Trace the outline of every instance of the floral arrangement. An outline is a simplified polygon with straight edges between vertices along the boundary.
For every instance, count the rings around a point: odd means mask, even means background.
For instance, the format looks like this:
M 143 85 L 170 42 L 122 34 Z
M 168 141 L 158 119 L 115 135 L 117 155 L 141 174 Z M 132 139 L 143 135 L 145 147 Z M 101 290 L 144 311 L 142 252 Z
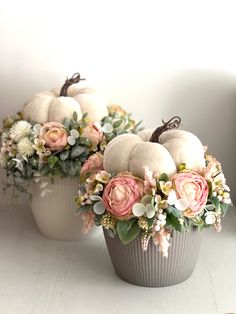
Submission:
M 136 123 L 127 112 L 117 105 L 110 105 L 108 109 L 109 114 L 100 121 L 91 123 L 85 113 L 79 121 L 75 112 L 72 119 L 65 119 L 63 124 L 56 122 L 49 122 L 40 124 L 23 120 L 21 113 L 6 117 L 3 122 L 3 128 L 1 132 L 2 147 L 0 153 L 0 164 L 5 169 L 7 176 L 7 181 L 4 188 L 14 186 L 14 192 L 28 192 L 29 185 L 29 181 L 40 182 L 42 189 L 42 197 L 48 191 L 47 186 L 50 181 L 52 182 L 55 177 L 79 176 L 81 168 L 88 157 L 96 153 L 102 154 L 108 142 L 118 135 L 125 133 L 136 133 L 141 130 L 140 123 Z
M 84 220 L 84 233 L 88 231 L 93 224 L 100 225 L 113 237 L 118 236 L 125 245 L 140 235 L 142 251 L 147 250 L 149 242 L 152 238 L 155 245 L 159 245 L 159 249 L 164 257 L 167 257 L 170 244 L 171 233 L 173 229 L 181 232 L 195 226 L 200 230 L 206 227 L 213 226 L 218 233 L 221 229 L 221 219 L 225 214 L 231 202 L 229 191 L 220 163 L 213 157 L 205 154 L 206 167 L 201 174 L 186 168 L 185 164 L 181 164 L 177 173 L 170 178 L 165 173 L 159 174 L 152 173 L 146 166 L 144 179 L 136 177 L 128 172 L 115 174 L 109 174 L 103 170 L 102 155 L 97 154 L 88 158 L 81 170 L 81 184 L 76 201 L 78 209 Z

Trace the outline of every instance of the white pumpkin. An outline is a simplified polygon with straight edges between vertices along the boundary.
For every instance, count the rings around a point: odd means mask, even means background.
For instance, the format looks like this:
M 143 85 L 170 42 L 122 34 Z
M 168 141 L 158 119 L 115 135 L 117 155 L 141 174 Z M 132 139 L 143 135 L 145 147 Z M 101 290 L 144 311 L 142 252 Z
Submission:
M 82 80 L 79 73 L 75 73 L 70 79 L 67 79 L 61 89 L 58 88 L 51 91 L 42 92 L 35 95 L 24 105 L 23 112 L 23 117 L 25 120 L 34 121 L 40 123 L 44 123 L 50 121 L 63 122 L 64 118 L 72 118 L 73 112 L 77 113 L 79 119 L 82 117 L 83 113 L 88 113 L 88 118 L 92 121 L 98 121 L 108 114 L 107 103 L 101 96 L 96 93 L 95 89 L 91 88 L 78 88 L 71 85 L 75 84 Z
M 203 146 L 198 138 L 193 134 L 186 131 L 169 129 L 173 127 L 172 119 L 166 123 L 164 128 L 162 127 L 158 128 L 154 133 L 153 130 L 144 130 L 137 135 L 131 134 L 127 134 L 121 135 L 113 139 L 107 146 L 104 153 L 104 169 L 108 172 L 113 173 L 117 173 L 125 171 L 130 171 L 136 176 L 144 178 L 144 166 L 146 166 L 152 171 L 159 174 L 166 173 L 170 176 L 173 176 L 177 171 L 180 164 L 185 163 L 187 168 L 194 170 L 201 173 L 205 167 L 204 150 Z M 153 141 L 153 135 L 158 129 L 158 143 Z M 174 117 L 175 121 L 176 124 L 176 117 Z

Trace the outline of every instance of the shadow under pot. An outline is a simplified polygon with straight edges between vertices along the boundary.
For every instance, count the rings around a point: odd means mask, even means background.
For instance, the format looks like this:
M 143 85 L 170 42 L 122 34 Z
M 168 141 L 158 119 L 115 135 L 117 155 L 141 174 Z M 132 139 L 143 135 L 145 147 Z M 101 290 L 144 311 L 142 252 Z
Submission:
M 109 236 L 106 230 L 103 229 L 106 243 L 113 266 L 116 273 L 122 280 L 135 285 L 149 287 L 162 287 L 174 285 L 182 282 L 189 278 L 193 272 L 198 258 L 202 238 L 203 234 L 197 228 L 193 227 L 189 231 L 181 233 L 173 231 L 168 252 L 168 257 L 163 257 L 159 251 L 159 247 L 154 244 L 152 240 L 150 240 L 147 251 L 142 251 L 139 236 L 131 242 L 125 245 L 124 246 L 118 237 L 113 238 Z
M 32 200 L 31 207 L 36 224 L 40 232 L 45 236 L 51 239 L 66 241 L 74 241 L 93 237 L 99 234 L 98 228 L 92 228 L 88 235 L 83 235 L 83 222 L 81 216 L 76 214 L 76 205 L 74 201 L 78 191 L 79 185 L 79 178 L 56 178 L 53 184 L 49 184 L 46 188 L 50 191 L 43 197 L 41 196 L 42 190 L 39 183 L 31 183 Z

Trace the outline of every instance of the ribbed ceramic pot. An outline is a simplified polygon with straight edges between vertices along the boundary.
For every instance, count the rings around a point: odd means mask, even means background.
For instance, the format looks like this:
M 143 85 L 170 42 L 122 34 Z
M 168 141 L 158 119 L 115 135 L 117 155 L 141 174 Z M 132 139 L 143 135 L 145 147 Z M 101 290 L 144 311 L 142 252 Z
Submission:
M 51 192 L 42 197 L 40 195 L 42 191 L 39 184 L 35 183 L 31 185 L 32 199 L 32 203 L 31 205 L 33 214 L 38 228 L 43 235 L 54 240 L 73 241 L 95 236 L 99 233 L 98 228 L 93 228 L 88 235 L 84 235 L 82 231 L 82 220 L 80 216 L 76 214 L 76 208 L 74 200 L 77 194 L 79 183 L 78 178 L 62 178 L 55 179 L 54 183 L 47 187 Z
M 183 282 L 191 276 L 197 261 L 202 237 L 202 232 L 197 231 L 197 227 L 188 232 L 181 233 L 174 231 L 171 238 L 171 245 L 168 252 L 168 258 L 162 257 L 158 247 L 154 245 L 152 239 L 150 242 L 147 251 L 143 252 L 141 248 L 140 237 L 138 237 L 133 241 L 126 245 L 122 244 L 118 237 L 112 238 L 107 234 L 106 230 L 104 230 L 104 234 L 107 246 L 113 266 L 117 275 L 123 280 L 135 285 L 150 287 L 161 287 L 173 285 Z

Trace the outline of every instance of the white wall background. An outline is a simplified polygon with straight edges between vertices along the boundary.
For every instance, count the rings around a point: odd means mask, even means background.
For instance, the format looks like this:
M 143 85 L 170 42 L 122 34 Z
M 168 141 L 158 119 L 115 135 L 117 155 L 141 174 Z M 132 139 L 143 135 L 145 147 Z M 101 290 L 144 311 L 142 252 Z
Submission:
M 159 125 L 161 118 L 167 119 L 176 114 L 182 116 L 184 128 L 197 134 L 204 144 L 208 144 L 209 150 L 221 160 L 229 183 L 234 190 L 236 186 L 235 174 L 236 134 L 235 120 L 236 112 L 236 50 L 235 35 L 236 21 L 235 17 L 236 1 L 168 1 L 108 0 L 26 1 L 0 0 L 0 118 L 9 113 L 21 109 L 24 101 L 31 97 L 34 93 L 61 85 L 66 77 L 78 71 L 100 90 L 112 102 L 124 105 L 128 111 L 133 111 L 136 118 L 144 120 L 146 127 Z M 9 201 L 9 196 L 4 197 L 0 195 L 0 204 Z

